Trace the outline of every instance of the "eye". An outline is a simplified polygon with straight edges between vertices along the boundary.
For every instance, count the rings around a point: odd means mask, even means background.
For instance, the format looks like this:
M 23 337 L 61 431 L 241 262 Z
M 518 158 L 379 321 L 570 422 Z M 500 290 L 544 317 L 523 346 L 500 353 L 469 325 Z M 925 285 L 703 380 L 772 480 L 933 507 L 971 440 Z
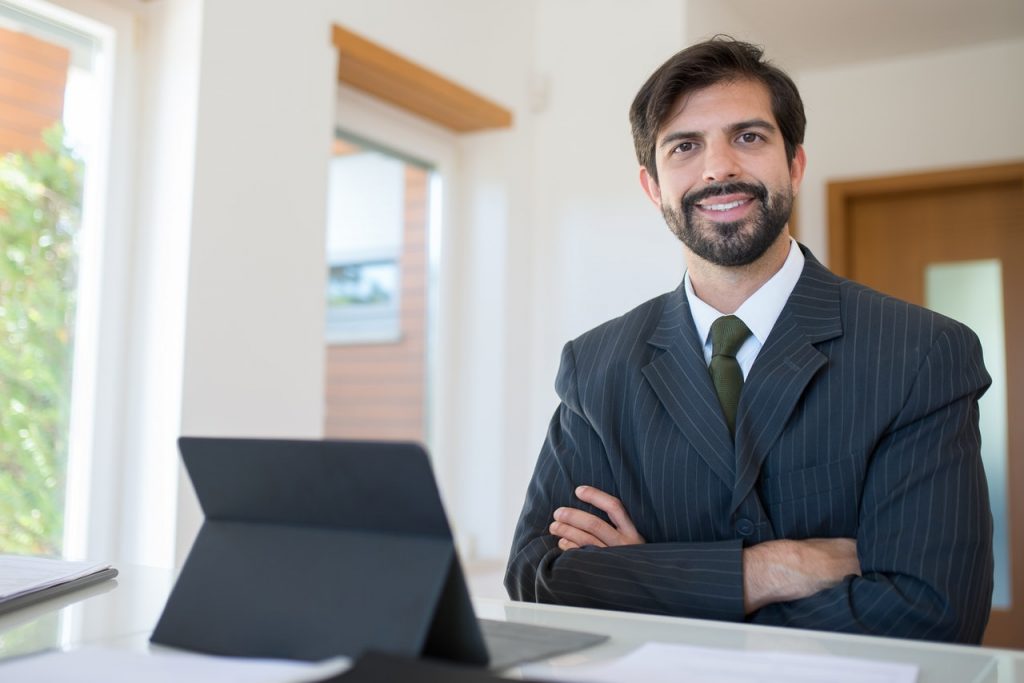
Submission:
M 757 142 L 761 140 L 762 136 L 757 133 L 751 132 L 747 132 L 740 134 L 738 140 L 746 144 L 752 144 Z
M 695 144 L 691 141 L 685 141 L 679 143 L 673 150 L 674 152 L 685 153 L 692 151 L 695 147 Z

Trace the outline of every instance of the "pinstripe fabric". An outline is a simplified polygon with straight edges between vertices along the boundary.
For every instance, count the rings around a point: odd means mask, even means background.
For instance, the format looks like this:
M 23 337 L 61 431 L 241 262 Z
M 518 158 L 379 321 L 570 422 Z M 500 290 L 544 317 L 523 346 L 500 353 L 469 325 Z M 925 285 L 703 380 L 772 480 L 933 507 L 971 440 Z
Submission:
M 565 346 L 555 386 L 561 399 L 540 455 L 516 531 L 505 583 L 513 599 L 730 620 L 743 620 L 742 547 L 777 538 L 855 537 L 863 574 L 805 599 L 767 606 L 750 617 L 756 623 L 960 642 L 979 642 L 987 621 L 992 589 L 991 515 L 980 453 L 977 400 L 990 383 L 977 337 L 964 325 L 832 275 L 806 251 L 804 272 L 748 375 L 738 408 L 735 447 L 719 408 L 682 287 L 580 336 Z M 572 494 L 577 485 L 590 484 L 619 497 L 648 544 L 605 549 L 585 548 L 562 553 L 547 529 L 557 506 L 584 507 Z

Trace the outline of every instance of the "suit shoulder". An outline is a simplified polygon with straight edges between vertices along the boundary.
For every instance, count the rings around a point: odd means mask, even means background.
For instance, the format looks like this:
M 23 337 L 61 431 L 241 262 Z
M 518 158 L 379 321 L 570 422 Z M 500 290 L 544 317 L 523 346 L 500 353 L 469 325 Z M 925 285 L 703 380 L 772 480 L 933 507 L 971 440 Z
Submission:
M 952 384 L 972 389 L 986 387 L 991 380 L 984 366 L 982 346 L 977 334 L 967 325 L 937 312 L 877 291 L 862 284 L 847 280 L 840 281 L 844 338 L 853 340 L 854 348 L 866 353 L 863 357 L 879 359 L 886 358 L 885 363 L 892 363 L 893 373 L 898 366 L 912 372 L 920 371 L 927 366 L 933 367 L 940 366 Z
M 874 289 L 862 283 L 836 275 L 815 259 L 805 250 L 805 256 L 809 257 L 799 284 L 793 295 L 805 298 L 803 313 L 819 311 L 817 298 L 826 293 L 820 301 L 827 302 L 830 297 L 829 290 L 837 289 L 844 333 L 889 328 L 893 325 L 900 325 L 906 334 L 921 338 L 935 338 L 951 331 L 973 334 L 965 325 L 939 313 Z
M 842 278 L 838 278 L 845 326 L 854 330 L 864 327 L 875 326 L 886 327 L 892 325 L 902 327 L 907 335 L 920 338 L 924 342 L 947 334 L 973 336 L 973 332 L 964 324 L 952 318 L 927 308 L 881 292 L 860 283 Z

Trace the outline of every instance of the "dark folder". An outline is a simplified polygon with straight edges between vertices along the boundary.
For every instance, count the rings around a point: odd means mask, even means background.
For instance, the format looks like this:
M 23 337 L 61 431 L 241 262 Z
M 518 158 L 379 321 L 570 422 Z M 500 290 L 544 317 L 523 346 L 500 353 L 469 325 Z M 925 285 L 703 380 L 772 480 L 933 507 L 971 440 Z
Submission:
M 426 452 L 411 443 L 190 438 L 183 437 L 178 444 L 206 518 L 152 636 L 152 642 L 215 654 L 317 660 L 374 650 L 412 657 L 431 656 L 484 665 L 491 659 L 474 613 Z M 546 637 L 546 651 L 516 655 L 518 661 L 571 650 L 605 640 L 603 636 L 565 632 L 562 639 Z M 491 665 L 510 665 L 513 660 L 500 658 Z

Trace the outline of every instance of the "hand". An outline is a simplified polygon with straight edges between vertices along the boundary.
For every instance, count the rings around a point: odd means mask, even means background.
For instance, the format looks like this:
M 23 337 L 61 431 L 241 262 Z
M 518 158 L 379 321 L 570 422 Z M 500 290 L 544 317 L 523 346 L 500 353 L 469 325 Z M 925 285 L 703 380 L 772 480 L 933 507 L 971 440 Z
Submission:
M 554 520 L 549 527 L 550 533 L 559 538 L 558 545 L 563 550 L 570 550 L 585 546 L 605 547 L 646 543 L 645 539 L 638 533 L 629 516 L 619 499 L 592 486 L 578 486 L 575 491 L 577 498 L 596 507 L 607 514 L 612 523 L 610 524 L 596 515 L 571 507 L 563 507 L 556 509 L 553 516 Z
M 861 569 L 857 555 L 856 540 L 849 538 L 815 538 L 817 539 L 768 541 L 745 549 L 743 555 L 745 610 L 748 614 L 772 603 L 789 601 L 807 597 L 838 584 L 848 575 L 861 575 Z

